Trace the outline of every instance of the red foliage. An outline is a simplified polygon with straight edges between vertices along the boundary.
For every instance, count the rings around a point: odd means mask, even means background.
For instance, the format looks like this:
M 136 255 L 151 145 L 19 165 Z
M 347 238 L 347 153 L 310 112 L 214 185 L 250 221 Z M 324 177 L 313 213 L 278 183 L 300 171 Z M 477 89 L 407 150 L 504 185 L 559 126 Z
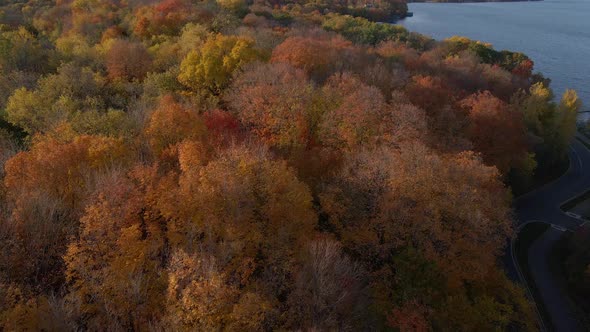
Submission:
M 290 37 L 274 49 L 271 60 L 272 63 L 282 62 L 287 63 L 297 68 L 302 69 L 308 73 L 311 77 L 321 80 L 325 79 L 331 74 L 348 68 L 350 63 L 353 62 L 357 55 L 357 51 L 350 41 L 345 40 L 341 37 L 329 39 L 323 39 L 304 37 Z
M 193 7 L 188 0 L 164 0 L 163 2 L 151 7 L 141 7 L 137 14 L 138 19 L 134 28 L 134 33 L 141 37 L 148 37 L 156 34 L 173 34 L 179 31 L 188 21 L 194 13 Z
M 412 81 L 406 87 L 406 93 L 412 103 L 427 111 L 439 109 L 454 102 L 454 93 L 445 83 L 441 78 L 437 77 L 419 75 L 412 77 Z
M 519 65 L 515 67 L 512 71 L 513 74 L 523 78 L 527 78 L 531 77 L 533 68 L 534 68 L 534 63 L 531 59 L 526 59 L 519 63 Z
M 347 73 L 339 75 L 332 75 L 324 88 L 324 93 L 332 106 L 322 116 L 322 120 L 318 125 L 318 132 L 317 136 L 323 145 L 339 149 L 353 149 L 365 144 L 373 143 L 382 134 L 385 106 L 384 98 L 376 87 L 366 85 L 353 75 Z
M 166 16 L 172 14 L 176 12 L 185 11 L 188 9 L 189 5 L 187 1 L 181 0 L 164 0 L 159 4 L 154 7 L 156 12 L 162 16 Z
M 307 146 L 311 140 L 310 133 L 311 126 L 309 113 L 312 100 L 312 86 L 303 71 L 283 63 L 269 65 L 265 64 L 252 67 L 235 80 L 226 98 L 231 109 L 236 113 L 243 125 L 264 142 L 271 146 L 281 147 L 296 146 Z
M 428 321 L 426 317 L 426 308 L 421 304 L 414 302 L 404 303 L 403 307 L 397 307 L 392 310 L 391 314 L 387 317 L 388 325 L 394 328 L 398 328 L 400 332 L 425 332 L 430 330 Z
M 168 95 L 161 98 L 160 102 L 157 108 L 151 115 L 148 123 L 145 129 L 145 133 L 152 148 L 157 155 L 167 155 L 175 153 L 177 144 L 181 143 L 184 139 L 199 140 L 204 136 L 206 131 L 201 118 L 196 112 L 175 101 L 172 96 Z
M 521 113 L 509 110 L 505 103 L 499 99 L 493 96 L 490 92 L 486 92 L 475 94 L 463 100 L 460 104 L 467 110 L 470 123 L 468 127 L 468 133 L 469 139 L 473 142 L 475 150 L 482 153 L 485 164 L 496 166 L 504 174 L 510 170 L 510 168 L 518 165 L 526 155 L 527 151 L 526 136 L 526 131 Z
M 223 145 L 239 139 L 240 137 L 240 124 L 237 118 L 230 113 L 216 108 L 215 110 L 209 111 L 203 114 L 203 120 L 207 130 L 209 139 L 215 143 Z
M 120 78 L 129 80 L 136 79 L 143 79 L 149 70 L 151 65 L 151 58 L 145 47 L 140 43 L 134 43 L 123 40 L 116 40 L 107 53 L 107 58 L 106 62 L 109 78 L 114 79 Z

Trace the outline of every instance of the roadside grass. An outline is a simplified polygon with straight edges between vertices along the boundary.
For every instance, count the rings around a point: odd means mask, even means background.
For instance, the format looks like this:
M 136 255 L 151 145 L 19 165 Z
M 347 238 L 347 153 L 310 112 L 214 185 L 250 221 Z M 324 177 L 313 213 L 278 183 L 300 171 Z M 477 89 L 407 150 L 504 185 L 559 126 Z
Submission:
M 575 139 L 582 143 L 582 144 L 587 147 L 586 148 L 590 149 L 590 144 L 586 143 L 584 140 L 580 139 L 577 136 Z M 590 139 L 589 135 L 585 133 L 582 133 L 582 135 L 583 135 L 589 139 Z
M 562 211 L 566 212 L 572 209 L 577 205 L 589 199 L 590 199 L 590 188 L 589 190 L 578 196 L 570 200 L 565 203 L 560 207 Z M 582 143 L 586 148 L 590 150 L 590 144 L 586 143 L 587 142 L 577 137 L 575 139 Z M 590 135 L 585 131 L 587 130 L 579 130 L 578 132 L 584 136 L 590 139 Z M 585 218 L 590 219 L 590 216 L 582 216 Z
M 540 167 L 535 170 L 535 173 L 530 182 L 526 184 L 517 182 L 511 183 L 512 191 L 515 197 L 521 196 L 537 189 L 547 184 L 565 174 L 569 168 L 570 162 L 569 158 L 566 158 L 552 167 Z M 590 140 L 590 129 L 582 131 L 579 128 L 578 133 L 579 133 Z M 583 140 L 575 136 L 575 139 L 582 143 L 586 148 L 590 150 L 590 145 Z
M 577 290 L 567 281 L 566 277 L 565 263 L 570 253 L 569 245 L 569 241 L 571 241 L 572 233 L 566 232 L 559 240 L 552 249 L 548 259 L 550 271 L 559 278 L 560 285 L 567 295 L 570 300 L 577 319 L 585 330 L 590 331 L 590 300 L 581 296 Z
M 569 200 L 560 206 L 561 210 L 565 212 L 569 211 L 570 210 L 579 204 L 589 199 L 590 199 L 590 190 L 587 190 L 587 191 L 580 195 L 575 197 L 575 198 Z
M 532 295 L 540 314 L 545 324 L 548 328 L 548 330 L 554 330 L 551 328 L 553 325 L 550 316 L 547 311 L 541 298 L 540 293 L 532 277 L 530 270 L 528 258 L 528 252 L 530 247 L 536 239 L 538 239 L 550 226 L 549 224 L 540 222 L 533 222 L 524 226 L 519 232 L 514 245 L 514 249 L 519 266 Z
M 581 194 L 567 201 L 559 207 L 562 211 L 567 212 L 569 211 L 579 204 L 585 201 L 590 199 L 590 189 Z M 575 139 L 577 140 L 590 150 L 590 144 L 587 143 L 583 140 L 576 137 Z M 587 136 L 589 135 L 584 132 L 580 132 L 583 136 L 589 137 Z M 585 216 L 585 215 L 581 217 L 583 217 L 589 219 L 590 219 L 590 216 Z
M 560 162 L 553 167 L 541 167 L 535 171 L 535 173 L 528 185 L 524 186 L 522 184 L 514 183 L 511 185 L 514 196 L 517 197 L 533 191 L 540 188 L 561 176 L 566 173 L 569 168 L 569 158 L 566 158 Z
M 590 128 L 587 126 L 578 126 L 577 131 L 580 134 L 589 139 L 590 139 Z

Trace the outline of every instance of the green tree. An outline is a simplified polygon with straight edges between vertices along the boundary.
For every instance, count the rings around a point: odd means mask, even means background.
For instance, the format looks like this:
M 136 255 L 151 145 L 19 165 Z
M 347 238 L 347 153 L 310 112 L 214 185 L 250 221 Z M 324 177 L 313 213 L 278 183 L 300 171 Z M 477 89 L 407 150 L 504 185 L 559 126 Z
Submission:
M 543 83 L 539 82 L 531 86 L 528 94 L 520 93 L 513 98 L 511 107 L 512 107 L 522 112 L 524 116 L 524 121 L 528 129 L 529 133 L 537 137 L 538 141 L 536 148 L 537 155 L 541 163 L 548 167 L 552 166 L 561 161 L 566 157 L 567 149 L 575 134 L 576 129 L 577 113 L 581 106 L 581 102 L 578 97 L 576 92 L 572 90 L 567 90 L 564 94 L 560 103 L 556 105 L 553 101 L 553 92 L 547 87 Z
M 0 32 L 0 69 L 7 71 L 15 70 L 41 72 L 45 72 L 50 69 L 48 63 L 50 51 L 42 46 L 41 39 L 34 35 L 22 26 L 18 28 L 19 29 Z M 4 29 L 0 24 L 0 31 Z
M 88 68 L 81 68 L 73 64 L 65 64 L 59 68 L 57 73 L 43 77 L 39 80 L 37 89 L 33 90 L 23 88 L 17 89 L 8 100 L 6 110 L 6 120 L 23 129 L 30 134 L 39 133 L 46 133 L 64 121 L 68 121 L 80 112 L 89 111 L 98 111 L 102 113 L 108 110 L 108 101 L 104 96 L 109 90 L 105 89 L 104 82 Z M 109 99 L 114 97 L 109 94 Z
M 390 40 L 397 41 L 407 41 L 409 36 L 408 31 L 403 27 L 399 25 L 375 23 L 363 18 L 346 15 L 333 15 L 323 23 L 323 29 L 330 31 L 335 31 L 341 34 L 353 42 L 363 44 L 376 45 L 382 42 Z
M 11 123 L 21 128 L 30 134 L 31 133 L 40 132 L 44 131 L 47 127 L 52 125 L 62 119 L 61 115 L 54 112 L 49 108 L 47 106 L 46 102 L 37 94 L 24 88 L 20 88 L 14 92 L 14 93 L 8 100 L 6 108 L 6 119 Z

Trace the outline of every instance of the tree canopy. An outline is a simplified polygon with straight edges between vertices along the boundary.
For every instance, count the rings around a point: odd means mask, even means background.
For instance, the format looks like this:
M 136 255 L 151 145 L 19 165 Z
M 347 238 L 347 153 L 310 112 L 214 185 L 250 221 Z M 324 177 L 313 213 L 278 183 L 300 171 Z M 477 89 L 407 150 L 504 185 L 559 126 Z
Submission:
M 61 0 L 19 0 L 0 3 L 0 330 L 196 330 L 263 331 L 271 330 L 414 331 L 536 330 L 533 312 L 521 288 L 508 279 L 498 261 L 513 230 L 511 196 L 537 174 L 563 161 L 575 131 L 576 114 L 581 105 L 574 90 L 555 100 L 548 81 L 533 73 L 535 63 L 524 54 L 494 50 L 491 45 L 458 36 L 439 42 L 396 25 L 379 23 L 406 15 L 406 1 L 315 1 Z M 584 252 L 572 254 L 570 273 L 576 284 L 586 281 Z

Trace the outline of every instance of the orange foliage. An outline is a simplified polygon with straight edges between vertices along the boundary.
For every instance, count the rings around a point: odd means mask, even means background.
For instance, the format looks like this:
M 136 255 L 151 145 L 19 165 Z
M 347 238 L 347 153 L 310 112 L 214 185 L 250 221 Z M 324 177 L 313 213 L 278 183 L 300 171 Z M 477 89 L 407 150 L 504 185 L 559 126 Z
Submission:
M 383 97 L 378 88 L 366 86 L 357 78 L 349 74 L 331 76 L 323 90 L 327 103 L 327 109 L 322 116 L 318 130 L 318 140 L 323 144 L 336 148 L 352 149 L 365 144 L 370 145 L 375 142 L 376 138 L 383 132 L 385 115 L 387 108 Z
M 498 259 L 512 230 L 509 191 L 501 180 L 527 176 L 536 165 L 525 139 L 533 133 L 544 140 L 535 152 L 564 153 L 575 130 L 575 114 L 581 103 L 570 90 L 558 106 L 545 82 L 530 86 L 533 63 L 524 54 L 495 51 L 488 45 L 457 37 L 442 43 L 362 19 L 321 13 L 324 7 L 370 16 L 406 8 L 402 0 L 353 3 L 313 3 L 300 8 L 279 1 L 251 4 L 244 18 L 245 1 L 139 0 L 59 0 L 0 5 L 1 30 L 0 108 L 7 108 L 7 121 L 0 132 L 0 182 L 0 330 L 242 331 L 301 330 L 343 331 L 396 329 L 401 331 L 534 329 L 525 296 L 498 268 Z M 359 43 L 395 39 L 374 47 L 350 42 L 336 31 Z M 79 132 L 111 135 L 83 135 Z
M 283 258 L 293 256 L 297 247 L 303 245 L 314 227 L 315 215 L 311 207 L 311 196 L 306 186 L 297 180 L 292 171 L 284 162 L 269 160 L 269 156 L 262 151 L 250 151 L 244 147 L 228 149 L 217 159 L 201 167 L 201 163 L 185 164 L 179 182 L 178 197 L 162 207 L 164 215 L 175 221 L 169 227 L 174 236 L 172 242 L 191 251 L 196 250 L 192 241 L 186 241 L 202 233 L 212 253 L 216 255 L 226 251 L 230 251 L 232 258 L 226 262 L 228 268 L 232 269 L 243 266 L 246 258 L 259 260 L 264 259 L 267 268 L 277 265 L 293 263 Z M 189 162 L 194 159 L 185 155 L 183 159 Z M 223 243 L 215 243 L 219 239 L 224 239 Z
M 17 154 L 5 164 L 6 174 L 4 181 L 7 197 L 13 206 L 11 220 L 14 225 L 13 243 L 10 247 L 15 256 L 10 257 L 11 273 L 23 281 L 46 286 L 55 286 L 63 279 L 61 258 L 69 237 L 75 234 L 78 220 L 87 197 L 94 189 L 97 174 L 109 168 L 125 163 L 129 157 L 129 153 L 120 140 L 96 136 L 80 136 L 69 142 L 62 142 L 50 137 L 37 137 L 30 151 Z
M 311 76 L 322 81 L 335 71 L 344 70 L 351 61 L 352 63 L 357 55 L 358 50 L 349 42 L 340 37 L 329 39 L 321 39 L 305 37 L 289 37 L 273 50 L 271 61 L 272 63 L 285 62 L 297 68 L 302 69 Z
M 405 304 L 400 308 L 394 308 L 390 316 L 388 316 L 388 324 L 394 328 L 398 328 L 400 332 L 424 332 L 429 331 L 430 327 L 425 312 L 426 308 L 418 303 L 411 302 Z
M 409 69 L 418 69 L 420 65 L 420 61 L 418 53 L 416 50 L 408 47 L 404 44 L 392 41 L 387 41 L 378 45 L 375 50 L 377 54 L 391 61 L 400 61 Z
M 87 208 L 85 214 L 80 220 L 81 225 L 78 239 L 69 245 L 63 260 L 67 263 L 66 277 L 71 286 L 69 297 L 79 305 L 78 316 L 84 318 L 89 329 L 100 329 L 106 325 L 126 329 L 144 330 L 162 314 L 166 284 L 166 275 L 161 272 L 162 260 L 165 248 L 165 224 L 158 213 L 152 209 L 149 201 L 152 175 L 149 169 L 138 169 L 128 178 L 120 173 L 115 173 L 103 183 L 98 194 Z
M 244 125 L 248 129 L 270 146 L 282 147 L 305 146 L 309 143 L 311 138 L 310 131 L 312 127 L 312 120 L 311 111 L 313 89 L 304 72 L 289 65 L 280 63 L 269 65 L 257 65 L 247 70 L 234 81 L 226 98 L 230 107 Z
M 316 217 L 311 204 L 311 194 L 305 185 L 299 182 L 285 162 L 272 160 L 265 152 L 239 147 L 227 150 L 218 158 L 205 165 L 199 160 L 198 151 L 190 149 L 183 150 L 182 172 L 179 179 L 177 188 L 174 180 L 168 181 L 158 204 L 164 217 L 169 220 L 167 227 L 170 246 L 183 251 L 178 253 L 186 267 L 175 267 L 170 285 L 173 289 L 172 307 L 181 327 L 198 330 L 224 326 L 235 329 L 260 328 L 264 322 L 272 321 L 280 296 L 289 286 L 292 281 L 290 276 L 296 271 L 298 254 L 305 245 L 315 226 Z M 185 274 L 186 269 L 196 269 L 195 273 Z M 196 152 L 198 156 L 190 157 L 191 152 Z
M 471 280 L 484 277 L 487 270 L 495 264 L 495 258 L 503 246 L 505 237 L 510 233 L 510 220 L 508 196 L 495 168 L 484 166 L 471 152 L 443 158 L 437 156 L 420 144 L 405 144 L 400 151 L 381 149 L 359 153 L 348 160 L 333 184 L 329 185 L 320 196 L 322 207 L 345 245 L 367 259 L 375 258 L 374 265 L 389 254 L 391 250 L 402 247 L 411 246 L 423 253 L 427 259 L 436 262 L 449 278 L 449 282 L 457 284 L 464 280 Z
M 162 97 L 156 110 L 154 110 L 145 129 L 145 134 L 152 149 L 157 156 L 163 153 L 168 153 L 174 150 L 176 144 L 185 139 L 198 139 L 204 136 L 206 129 L 200 116 L 194 111 L 188 109 L 174 100 L 171 95 Z
M 526 59 L 519 63 L 512 71 L 513 74 L 523 78 L 527 78 L 531 77 L 533 68 L 534 68 L 534 63 L 531 59 Z
M 216 108 L 215 110 L 209 111 L 203 114 L 203 120 L 207 130 L 209 140 L 217 144 L 226 145 L 240 139 L 241 134 L 240 129 L 240 123 L 236 117 L 230 113 Z
M 446 105 L 452 104 L 454 101 L 454 95 L 450 88 L 446 86 L 444 82 L 439 77 L 425 76 L 418 75 L 413 77 L 411 81 L 406 88 L 406 93 L 412 103 L 429 112 L 440 108 Z
M 111 46 L 106 57 L 106 62 L 109 78 L 114 79 L 120 78 L 130 80 L 135 79 L 142 80 L 150 69 L 151 63 L 151 57 L 144 46 L 140 43 L 134 43 L 123 40 L 116 40 Z
M 28 199 L 35 194 L 47 194 L 74 210 L 82 205 L 88 182 L 86 178 L 89 172 L 102 170 L 128 158 L 128 151 L 121 140 L 97 136 L 78 136 L 70 142 L 63 142 L 49 136 L 38 136 L 29 152 L 20 152 L 6 163 L 6 176 L 4 182 L 9 196 L 18 204 L 21 199 Z
M 496 166 L 505 175 L 511 168 L 519 166 L 527 155 L 527 137 L 526 129 L 524 125 L 522 113 L 510 110 L 506 104 L 486 91 L 470 96 L 462 101 L 461 105 L 467 109 L 469 121 L 468 132 L 469 139 L 473 142 L 475 151 L 482 153 L 483 159 L 486 164 Z
M 134 33 L 141 37 L 147 38 L 153 35 L 166 34 L 174 34 L 180 30 L 185 23 L 187 23 L 193 13 L 193 9 L 189 0 L 165 0 L 153 6 L 141 7 L 136 14 L 137 19 L 134 29 Z

